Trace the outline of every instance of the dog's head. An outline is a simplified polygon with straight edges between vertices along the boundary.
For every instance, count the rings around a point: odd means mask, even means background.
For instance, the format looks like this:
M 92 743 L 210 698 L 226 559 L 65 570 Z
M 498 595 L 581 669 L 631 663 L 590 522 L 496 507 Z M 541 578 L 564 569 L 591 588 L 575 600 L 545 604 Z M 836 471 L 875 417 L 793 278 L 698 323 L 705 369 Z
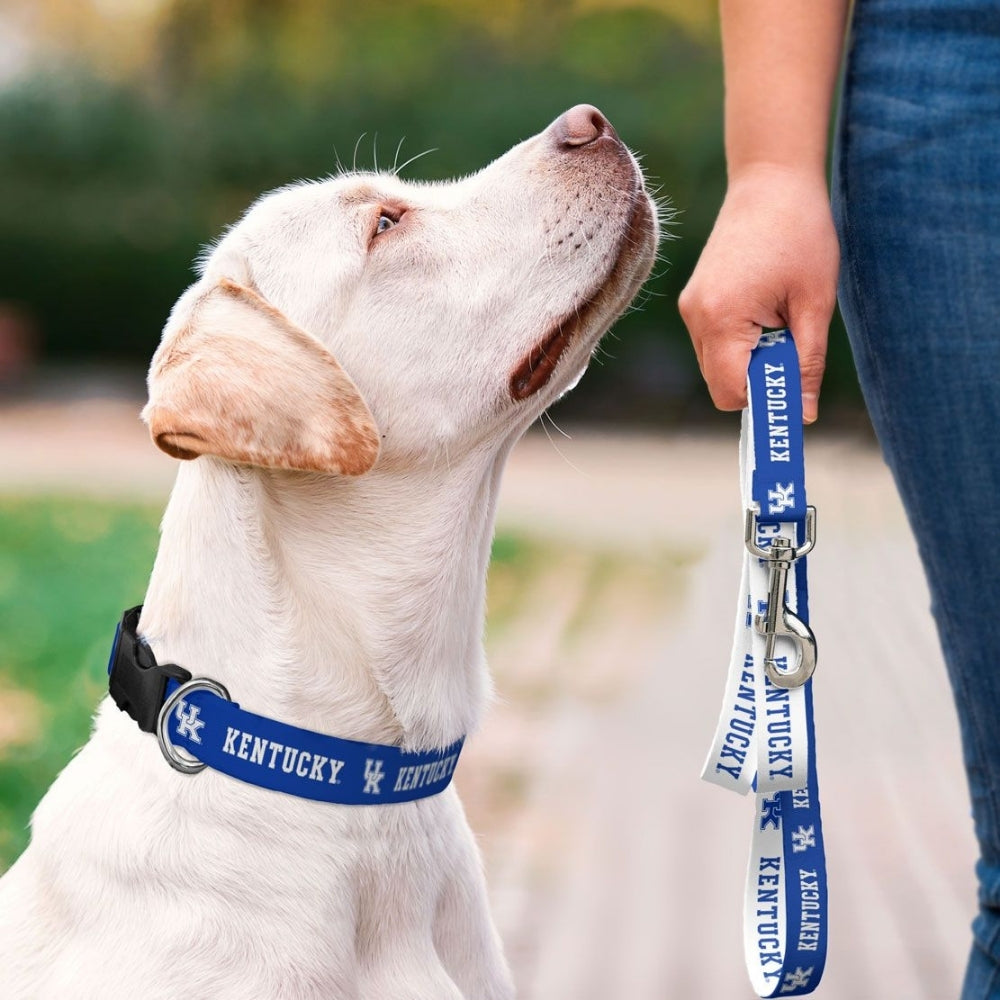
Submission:
M 152 363 L 145 416 L 156 444 L 179 459 L 206 454 L 267 467 L 360 475 L 376 463 L 410 463 L 505 438 L 525 426 L 580 377 L 598 340 L 634 296 L 652 266 L 658 234 L 656 215 L 637 164 L 606 119 L 593 107 L 579 105 L 475 175 L 448 183 L 406 183 L 391 173 L 351 174 L 281 189 L 262 197 L 220 241 L 205 261 L 202 278 L 176 303 Z

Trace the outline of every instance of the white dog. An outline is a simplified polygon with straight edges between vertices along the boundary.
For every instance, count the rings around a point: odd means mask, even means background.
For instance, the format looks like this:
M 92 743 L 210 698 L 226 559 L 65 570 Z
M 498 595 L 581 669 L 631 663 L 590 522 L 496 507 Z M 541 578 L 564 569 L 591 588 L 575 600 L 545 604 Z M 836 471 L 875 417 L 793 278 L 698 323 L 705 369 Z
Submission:
M 491 690 L 482 650 L 485 581 L 500 474 L 512 445 L 539 414 L 580 377 L 599 338 L 633 298 L 654 260 L 659 225 L 638 166 L 601 113 L 580 105 L 475 175 L 453 183 L 413 184 L 385 174 L 355 174 L 283 188 L 260 199 L 206 257 L 201 278 L 175 304 L 152 364 L 145 418 L 157 445 L 184 460 L 169 503 L 139 629 L 158 660 L 219 680 L 244 708 L 318 733 L 416 751 L 442 748 L 476 729 Z M 488 909 L 480 859 L 454 789 L 404 804 L 337 805 L 256 787 L 211 769 L 189 776 L 167 766 L 156 739 L 105 698 L 90 741 L 66 767 L 33 814 L 31 845 L 0 882 L 0 995 L 6 1000 L 434 1000 L 511 998 L 513 985 Z

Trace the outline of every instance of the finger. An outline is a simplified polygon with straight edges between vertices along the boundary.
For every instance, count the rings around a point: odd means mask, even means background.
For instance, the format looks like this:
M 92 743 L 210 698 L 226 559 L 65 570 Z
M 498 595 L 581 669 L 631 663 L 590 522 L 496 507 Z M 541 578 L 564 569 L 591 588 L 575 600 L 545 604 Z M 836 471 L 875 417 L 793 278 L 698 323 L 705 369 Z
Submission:
M 815 422 L 818 416 L 818 403 L 826 359 L 829 325 L 833 307 L 830 311 L 812 309 L 808 310 L 791 311 L 790 322 L 798 352 L 802 387 L 803 420 L 807 425 Z
M 750 356 L 760 337 L 760 327 L 748 324 L 747 328 L 730 331 L 724 333 L 716 331 L 713 336 L 705 338 L 703 345 L 703 373 L 713 401 L 717 408 L 728 411 L 742 409 L 747 405 L 746 384 Z
M 697 307 L 696 302 L 697 295 L 694 287 L 695 283 L 693 276 L 681 292 L 677 302 L 679 312 L 688 330 L 698 365 L 704 375 L 700 311 Z
M 750 353 L 760 337 L 760 326 L 751 321 L 734 321 L 733 316 L 742 311 L 728 298 L 720 298 L 717 293 L 708 294 L 696 280 L 692 279 L 682 293 L 678 303 L 682 317 L 689 331 L 701 372 L 715 406 L 721 410 L 738 410 L 747 406 L 746 381 Z

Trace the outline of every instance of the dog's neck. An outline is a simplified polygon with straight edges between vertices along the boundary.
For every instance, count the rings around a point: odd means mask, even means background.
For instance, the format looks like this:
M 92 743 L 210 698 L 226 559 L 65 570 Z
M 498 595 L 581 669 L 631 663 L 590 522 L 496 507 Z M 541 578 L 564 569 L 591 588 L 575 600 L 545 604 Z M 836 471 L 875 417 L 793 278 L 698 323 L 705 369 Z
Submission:
M 397 473 L 376 470 L 356 479 L 269 472 L 203 458 L 182 467 L 164 518 L 161 541 L 140 626 L 160 662 L 176 662 L 198 675 L 214 676 L 246 709 L 342 737 L 422 748 L 443 746 L 475 728 L 491 689 L 482 648 L 485 585 L 499 481 L 505 454 L 473 453 L 445 467 Z

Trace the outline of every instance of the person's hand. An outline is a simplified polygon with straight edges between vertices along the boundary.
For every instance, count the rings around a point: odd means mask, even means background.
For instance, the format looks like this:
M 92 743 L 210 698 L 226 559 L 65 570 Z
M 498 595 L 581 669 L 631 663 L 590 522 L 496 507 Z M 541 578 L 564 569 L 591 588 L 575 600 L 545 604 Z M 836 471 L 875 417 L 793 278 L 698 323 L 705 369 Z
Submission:
M 746 377 L 750 354 L 760 336 L 762 327 L 789 327 L 794 335 L 801 366 L 804 422 L 811 423 L 817 418 L 818 397 L 825 364 L 828 330 L 836 298 L 839 252 L 824 178 L 776 166 L 757 165 L 731 179 L 726 198 L 694 272 L 679 299 L 680 312 L 688 328 L 702 373 L 717 408 L 732 411 L 746 406 Z

